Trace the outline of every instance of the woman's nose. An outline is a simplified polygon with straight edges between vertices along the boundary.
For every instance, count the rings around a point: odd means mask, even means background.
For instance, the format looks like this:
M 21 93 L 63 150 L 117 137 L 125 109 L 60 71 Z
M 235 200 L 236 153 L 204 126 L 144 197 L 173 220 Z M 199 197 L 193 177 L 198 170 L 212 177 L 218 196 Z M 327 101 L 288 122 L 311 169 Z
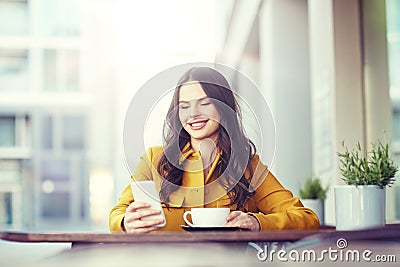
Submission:
M 199 109 L 197 105 L 191 105 L 191 106 L 189 110 L 189 116 L 191 117 L 195 117 L 200 115 Z

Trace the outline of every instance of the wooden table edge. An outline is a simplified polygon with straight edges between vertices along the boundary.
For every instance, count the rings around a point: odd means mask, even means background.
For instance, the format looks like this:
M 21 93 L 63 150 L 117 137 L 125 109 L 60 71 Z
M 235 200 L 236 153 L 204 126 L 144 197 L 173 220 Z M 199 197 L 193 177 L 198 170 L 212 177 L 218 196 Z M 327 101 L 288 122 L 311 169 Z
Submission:
M 71 242 L 94 243 L 188 243 L 211 242 L 220 242 L 224 243 L 231 242 L 285 242 L 283 241 L 293 242 L 307 238 L 331 239 L 338 238 L 344 238 L 362 240 L 383 240 L 400 239 L 400 225 L 392 226 L 394 225 L 383 228 L 376 228 L 360 230 L 344 231 L 337 231 L 333 229 L 305 230 L 276 230 L 256 232 L 243 231 L 227 232 L 222 231 L 208 232 L 156 232 L 144 234 L 108 233 L 59 233 L 15 232 L 0 232 L 0 239 L 8 241 L 21 242 Z
M 2 240 L 18 242 L 75 242 L 98 243 L 170 243 L 174 242 L 185 243 L 212 242 L 242 242 L 281 241 L 296 241 L 312 235 L 332 232 L 329 230 L 297 231 L 286 230 L 282 231 L 248 232 L 194 232 L 190 233 L 186 232 L 159 232 L 147 234 L 105 233 L 40 233 L 18 232 L 4 232 L 0 233 L 0 237 Z

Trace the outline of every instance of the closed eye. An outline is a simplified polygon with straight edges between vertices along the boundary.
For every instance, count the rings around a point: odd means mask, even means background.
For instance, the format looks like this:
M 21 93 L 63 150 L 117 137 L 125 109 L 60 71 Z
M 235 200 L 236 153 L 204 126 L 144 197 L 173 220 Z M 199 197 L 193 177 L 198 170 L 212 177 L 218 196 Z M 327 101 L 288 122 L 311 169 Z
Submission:
M 188 109 L 190 106 L 186 104 L 180 104 L 179 107 L 181 109 Z
M 203 106 L 206 106 L 212 104 L 209 102 L 205 102 L 200 104 Z

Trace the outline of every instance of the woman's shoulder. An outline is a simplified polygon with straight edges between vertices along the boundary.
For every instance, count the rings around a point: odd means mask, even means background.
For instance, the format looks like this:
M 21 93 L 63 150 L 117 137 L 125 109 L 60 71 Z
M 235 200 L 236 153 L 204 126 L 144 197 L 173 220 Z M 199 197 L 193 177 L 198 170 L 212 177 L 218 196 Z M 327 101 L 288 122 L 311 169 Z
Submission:
M 251 180 L 252 187 L 257 190 L 263 183 L 268 184 L 269 187 L 271 184 L 276 185 L 275 180 L 277 183 L 276 179 L 269 169 L 267 165 L 263 163 L 262 156 L 261 158 L 259 154 L 255 154 L 250 158 L 250 163 L 253 173 Z
M 253 154 L 250 158 L 250 165 L 252 169 L 254 174 L 259 174 L 257 175 L 263 174 L 268 171 L 268 166 L 265 164 L 264 164 L 262 160 L 258 154 Z
M 259 154 L 252 154 L 250 157 L 250 164 L 253 165 L 263 164 L 264 165 L 261 160 Z
M 149 159 L 153 159 L 157 158 L 161 155 L 163 151 L 163 147 L 161 146 L 154 146 L 147 148 L 146 153 L 146 154 Z

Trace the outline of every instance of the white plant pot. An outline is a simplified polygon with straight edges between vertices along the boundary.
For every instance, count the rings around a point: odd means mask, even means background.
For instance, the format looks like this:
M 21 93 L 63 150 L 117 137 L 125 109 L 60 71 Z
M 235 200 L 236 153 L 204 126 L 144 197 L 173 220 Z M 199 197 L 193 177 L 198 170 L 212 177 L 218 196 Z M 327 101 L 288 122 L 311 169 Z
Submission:
M 304 207 L 311 209 L 318 217 L 320 222 L 320 225 L 324 225 L 325 224 L 324 219 L 324 200 L 318 199 L 301 199 L 302 204 L 303 202 Z
M 336 226 L 336 230 L 352 230 L 379 227 L 383 227 L 385 224 L 385 189 L 382 189 L 376 186 L 369 185 L 361 186 L 355 186 L 346 185 L 342 186 L 335 186 L 334 190 L 335 200 Z

